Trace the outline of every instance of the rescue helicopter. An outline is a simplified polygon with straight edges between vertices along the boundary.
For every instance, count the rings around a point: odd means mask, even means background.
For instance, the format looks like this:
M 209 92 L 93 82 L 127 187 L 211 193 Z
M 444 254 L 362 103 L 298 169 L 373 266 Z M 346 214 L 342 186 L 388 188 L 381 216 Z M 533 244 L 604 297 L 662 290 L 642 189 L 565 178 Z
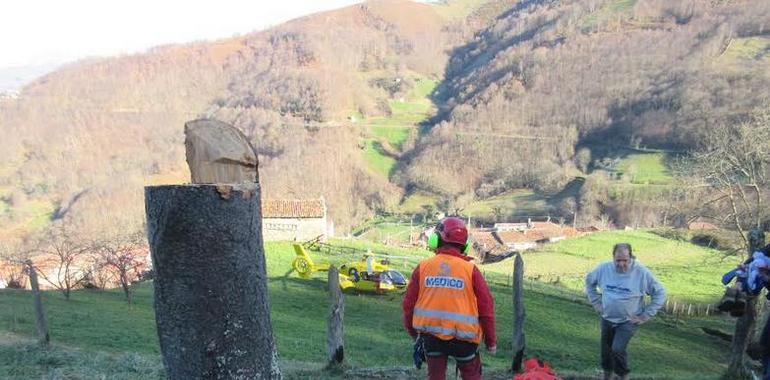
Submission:
M 397 292 L 403 292 L 406 288 L 408 281 L 402 273 L 390 267 L 389 259 L 376 260 L 374 253 L 367 252 L 361 261 L 348 262 L 339 267 L 339 284 L 342 289 L 352 289 L 363 292 L 382 294 Z M 308 279 L 316 272 L 327 272 L 330 267 L 330 263 L 316 263 L 312 260 L 302 244 L 296 243 L 293 246 L 296 256 L 292 263 L 292 267 L 301 278 Z

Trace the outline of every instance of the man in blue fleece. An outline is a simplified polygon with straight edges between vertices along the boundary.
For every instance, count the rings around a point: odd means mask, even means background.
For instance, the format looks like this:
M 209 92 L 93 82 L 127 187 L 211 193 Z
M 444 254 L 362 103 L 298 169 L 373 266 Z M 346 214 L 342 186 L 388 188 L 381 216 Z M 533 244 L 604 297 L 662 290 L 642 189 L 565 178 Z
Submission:
M 601 361 L 605 380 L 610 380 L 615 376 L 620 379 L 628 379 L 629 369 L 626 348 L 638 326 L 648 321 L 664 304 L 666 295 L 664 287 L 646 267 L 636 261 L 629 243 L 620 243 L 613 246 L 613 260 L 602 263 L 587 275 L 585 283 L 589 300 L 601 317 Z M 651 302 L 646 305 L 644 295 L 651 295 Z

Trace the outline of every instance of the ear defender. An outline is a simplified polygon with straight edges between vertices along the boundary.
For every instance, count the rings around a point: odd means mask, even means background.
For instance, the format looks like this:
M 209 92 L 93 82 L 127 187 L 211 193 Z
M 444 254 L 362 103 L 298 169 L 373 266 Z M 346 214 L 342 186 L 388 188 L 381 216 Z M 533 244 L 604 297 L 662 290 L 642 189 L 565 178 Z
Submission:
M 429 249 L 434 250 L 438 248 L 439 242 L 439 238 L 438 234 L 434 231 L 429 235 L 427 245 Z
M 428 237 L 427 246 L 430 250 L 434 250 L 438 248 L 440 240 L 439 236 L 436 232 L 432 232 Z M 472 250 L 472 244 L 469 238 L 464 247 L 462 253 L 466 255 Z

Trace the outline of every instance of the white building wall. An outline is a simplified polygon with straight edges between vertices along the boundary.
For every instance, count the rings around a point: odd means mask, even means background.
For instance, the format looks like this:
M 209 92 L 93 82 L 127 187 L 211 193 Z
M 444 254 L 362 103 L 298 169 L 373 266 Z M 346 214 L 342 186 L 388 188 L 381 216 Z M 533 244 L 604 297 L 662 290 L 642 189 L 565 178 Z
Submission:
M 263 218 L 262 223 L 263 237 L 265 241 L 306 241 L 317 237 L 320 235 L 327 236 L 327 222 L 326 218 Z

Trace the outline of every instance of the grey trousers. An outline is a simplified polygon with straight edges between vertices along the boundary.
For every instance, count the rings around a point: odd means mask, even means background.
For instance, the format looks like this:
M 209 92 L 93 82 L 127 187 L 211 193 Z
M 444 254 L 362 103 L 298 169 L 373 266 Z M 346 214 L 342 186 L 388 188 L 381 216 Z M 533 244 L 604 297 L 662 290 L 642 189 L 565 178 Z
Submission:
M 610 322 L 602 318 L 601 321 L 601 365 L 605 372 L 613 372 L 619 376 L 623 376 L 630 372 L 628 364 L 627 346 L 630 340 L 636 332 L 637 326 L 630 322 L 621 323 L 619 324 Z

